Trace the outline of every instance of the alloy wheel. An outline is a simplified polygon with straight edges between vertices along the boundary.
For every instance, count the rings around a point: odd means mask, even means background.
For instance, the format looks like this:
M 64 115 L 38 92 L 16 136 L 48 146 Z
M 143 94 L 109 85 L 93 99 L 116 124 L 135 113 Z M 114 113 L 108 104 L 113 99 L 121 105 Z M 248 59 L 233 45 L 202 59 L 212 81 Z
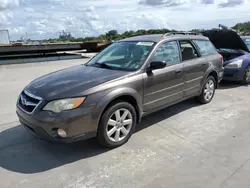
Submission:
M 118 109 L 111 115 L 107 123 L 106 130 L 107 135 L 109 139 L 113 142 L 119 142 L 126 138 L 129 133 L 130 133 L 133 123 L 133 119 L 132 115 L 130 111 L 126 109 Z
M 215 88 L 215 82 L 214 84 L 213 80 L 209 79 L 206 84 L 205 86 L 204 93 L 204 97 L 206 101 L 212 100 L 210 99 L 213 97 Z

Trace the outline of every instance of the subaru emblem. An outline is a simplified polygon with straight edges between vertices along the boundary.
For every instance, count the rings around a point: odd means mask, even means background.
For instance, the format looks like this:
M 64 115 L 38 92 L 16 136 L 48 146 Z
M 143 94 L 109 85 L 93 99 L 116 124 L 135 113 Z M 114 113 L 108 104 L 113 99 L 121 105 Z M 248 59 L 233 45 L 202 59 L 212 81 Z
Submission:
M 25 99 L 21 99 L 22 104 L 26 106 L 27 105 L 27 101 Z

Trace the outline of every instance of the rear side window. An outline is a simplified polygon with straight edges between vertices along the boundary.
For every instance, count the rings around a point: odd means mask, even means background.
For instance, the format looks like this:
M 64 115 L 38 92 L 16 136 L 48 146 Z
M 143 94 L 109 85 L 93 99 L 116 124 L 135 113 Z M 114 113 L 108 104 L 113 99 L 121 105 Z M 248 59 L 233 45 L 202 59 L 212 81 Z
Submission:
M 196 44 L 199 49 L 199 50 L 201 54 L 201 55 L 205 56 L 203 55 L 208 55 L 217 53 L 217 51 L 213 44 L 210 41 L 206 40 L 194 40 L 193 42 Z
M 199 57 L 199 56 L 196 49 L 194 47 L 190 41 L 180 41 L 180 46 L 182 54 L 182 60 L 185 61 L 194 59 Z

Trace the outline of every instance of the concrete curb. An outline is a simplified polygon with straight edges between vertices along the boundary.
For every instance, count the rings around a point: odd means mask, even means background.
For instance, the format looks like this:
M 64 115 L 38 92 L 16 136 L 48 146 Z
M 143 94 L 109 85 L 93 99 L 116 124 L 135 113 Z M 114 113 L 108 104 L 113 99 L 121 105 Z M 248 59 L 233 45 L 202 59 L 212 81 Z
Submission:
M 47 57 L 31 58 L 15 59 L 4 60 L 0 60 L 0 65 L 6 65 L 17 64 L 34 63 L 45 62 L 50 61 L 67 60 L 74 59 L 78 59 L 85 58 L 80 55 L 71 55 L 67 56 L 63 56 Z

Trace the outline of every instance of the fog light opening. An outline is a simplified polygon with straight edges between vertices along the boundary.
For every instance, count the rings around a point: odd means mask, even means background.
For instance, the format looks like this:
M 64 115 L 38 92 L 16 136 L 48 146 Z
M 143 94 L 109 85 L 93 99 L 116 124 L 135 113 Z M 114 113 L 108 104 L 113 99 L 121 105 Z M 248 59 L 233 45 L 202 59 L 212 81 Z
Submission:
M 58 136 L 63 137 L 61 138 L 65 138 L 67 135 L 66 131 L 65 131 L 62 129 L 58 129 L 57 132 Z

